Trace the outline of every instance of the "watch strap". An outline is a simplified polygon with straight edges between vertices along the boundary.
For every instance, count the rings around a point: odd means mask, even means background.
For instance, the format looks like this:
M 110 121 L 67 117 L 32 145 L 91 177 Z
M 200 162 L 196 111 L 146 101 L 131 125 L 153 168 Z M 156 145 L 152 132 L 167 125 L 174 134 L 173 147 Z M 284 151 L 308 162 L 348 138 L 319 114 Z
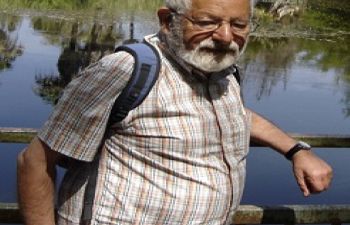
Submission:
M 301 150 L 310 150 L 311 148 L 312 147 L 308 144 L 304 142 L 300 142 L 302 141 L 299 142 L 292 147 L 286 154 L 285 152 L 285 156 L 288 160 L 292 160 L 292 158 L 295 154 Z

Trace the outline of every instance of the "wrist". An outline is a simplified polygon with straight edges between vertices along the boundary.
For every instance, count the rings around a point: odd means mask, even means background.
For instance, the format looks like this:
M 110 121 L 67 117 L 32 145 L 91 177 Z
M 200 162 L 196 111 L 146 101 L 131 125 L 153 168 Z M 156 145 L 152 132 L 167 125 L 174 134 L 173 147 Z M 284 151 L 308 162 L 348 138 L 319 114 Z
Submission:
M 292 160 L 295 154 L 296 154 L 301 151 L 309 151 L 311 150 L 311 146 L 308 144 L 304 142 L 300 141 L 297 143 L 287 151 L 284 155 L 288 160 Z

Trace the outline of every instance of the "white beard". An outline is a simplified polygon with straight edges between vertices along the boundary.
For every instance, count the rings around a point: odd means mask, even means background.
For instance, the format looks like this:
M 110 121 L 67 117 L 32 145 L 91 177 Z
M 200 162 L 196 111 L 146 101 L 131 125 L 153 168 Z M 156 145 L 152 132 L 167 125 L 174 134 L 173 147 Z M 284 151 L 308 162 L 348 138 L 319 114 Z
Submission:
M 236 42 L 232 41 L 230 45 L 225 47 L 221 45 L 215 43 L 210 37 L 202 41 L 192 50 L 187 50 L 183 42 L 183 36 L 181 27 L 174 23 L 170 32 L 166 37 L 166 41 L 168 46 L 174 54 L 192 66 L 202 71 L 207 72 L 218 72 L 223 70 L 227 68 L 236 63 L 240 55 L 239 47 Z
M 229 67 L 236 62 L 239 57 L 239 49 L 238 45 L 234 42 L 231 43 L 229 47 L 224 48 L 215 46 L 215 43 L 209 38 L 199 43 L 193 50 L 188 50 L 184 48 L 180 48 L 178 53 L 181 58 L 186 62 L 191 65 L 205 72 L 218 72 L 223 70 Z

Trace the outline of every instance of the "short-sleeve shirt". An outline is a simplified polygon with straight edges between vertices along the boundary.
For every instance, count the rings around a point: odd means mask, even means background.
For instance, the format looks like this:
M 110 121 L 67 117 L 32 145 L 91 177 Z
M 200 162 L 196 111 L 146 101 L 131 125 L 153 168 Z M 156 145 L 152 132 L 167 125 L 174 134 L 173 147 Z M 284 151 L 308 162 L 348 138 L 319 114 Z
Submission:
M 248 152 L 250 127 L 249 114 L 245 111 L 240 94 L 240 88 L 234 76 L 229 73 L 215 73 L 207 77 L 203 77 L 185 69 L 170 57 L 162 52 L 159 47 L 160 41 L 157 35 L 151 35 L 144 38 L 159 51 L 161 58 L 161 70 L 157 81 L 142 104 L 130 112 L 124 120 L 107 127 L 107 123 L 112 105 L 130 77 L 134 62 L 133 57 L 125 52 L 119 52 L 105 57 L 88 68 L 69 84 L 53 113 L 39 134 L 39 138 L 47 144 L 51 149 L 76 160 L 90 162 L 99 154 L 98 176 L 91 224 L 229 224 L 242 196 L 245 176 L 245 160 Z M 68 169 L 60 189 L 58 218 L 59 224 L 78 225 L 80 221 L 86 185 L 92 166 L 85 166 L 94 163 L 75 163 Z M 104 136 L 106 129 L 112 135 Z

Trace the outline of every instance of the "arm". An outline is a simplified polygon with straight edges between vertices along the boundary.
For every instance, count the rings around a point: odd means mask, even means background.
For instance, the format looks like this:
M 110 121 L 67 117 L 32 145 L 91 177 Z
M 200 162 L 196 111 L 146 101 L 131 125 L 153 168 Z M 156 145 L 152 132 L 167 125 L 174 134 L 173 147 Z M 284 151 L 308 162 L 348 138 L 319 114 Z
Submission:
M 332 169 L 328 164 L 310 151 L 299 151 L 292 157 L 293 170 L 295 177 L 300 188 L 306 197 L 311 193 L 318 193 L 327 189 L 330 183 L 332 176 Z M 251 139 L 252 141 L 272 148 L 283 155 L 297 143 L 294 139 L 270 122 L 254 112 L 250 111 L 252 116 Z
M 27 148 L 19 154 L 17 161 L 17 171 L 19 202 L 20 208 L 26 225 L 55 225 L 54 212 L 54 190 L 56 170 L 55 165 L 59 157 L 59 154 L 51 150 L 41 141 L 35 137 Z

